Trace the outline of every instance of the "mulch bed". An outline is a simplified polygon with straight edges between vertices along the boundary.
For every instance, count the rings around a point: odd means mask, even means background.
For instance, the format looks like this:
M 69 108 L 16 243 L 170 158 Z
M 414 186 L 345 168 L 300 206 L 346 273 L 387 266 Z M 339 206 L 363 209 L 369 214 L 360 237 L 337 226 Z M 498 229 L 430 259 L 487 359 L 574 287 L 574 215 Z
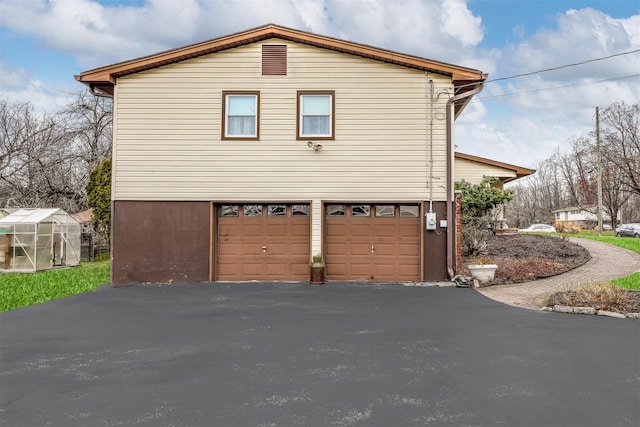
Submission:
M 497 235 L 490 238 L 487 243 L 489 255 L 482 257 L 482 262 L 490 264 L 497 264 L 498 268 L 493 284 L 525 282 L 565 272 L 589 260 L 590 254 L 585 248 L 575 243 L 567 241 L 555 236 L 548 236 L 521 234 L 514 235 Z M 461 274 L 468 275 L 467 265 L 476 263 L 476 258 L 463 256 Z
M 513 235 L 497 235 L 490 238 L 487 243 L 489 254 L 482 258 L 483 263 L 498 264 L 495 278 L 491 285 L 530 281 L 563 273 L 587 262 L 590 258 L 590 254 L 584 247 L 556 236 L 550 236 L 519 234 Z M 603 285 L 599 287 L 592 287 L 583 290 L 559 292 L 550 296 L 546 303 L 547 306 L 560 305 L 580 306 L 625 313 L 640 313 L 640 291 L 628 290 L 614 286 L 608 287 Z M 474 257 L 463 257 L 463 266 L 460 272 L 464 275 L 469 275 L 466 265 L 478 263 Z
M 611 284 L 611 289 L 606 285 L 600 285 L 598 291 L 597 287 L 589 287 L 585 289 L 559 292 L 552 295 L 547 299 L 545 305 L 549 307 L 556 305 L 563 305 L 577 307 L 592 307 L 598 310 L 602 310 L 625 313 L 640 313 L 640 291 L 624 289 Z

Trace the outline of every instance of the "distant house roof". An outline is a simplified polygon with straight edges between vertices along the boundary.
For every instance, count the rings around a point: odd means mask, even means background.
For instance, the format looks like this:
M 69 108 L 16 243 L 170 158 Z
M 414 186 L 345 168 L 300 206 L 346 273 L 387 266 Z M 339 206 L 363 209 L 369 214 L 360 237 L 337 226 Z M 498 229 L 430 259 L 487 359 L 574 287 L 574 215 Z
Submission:
M 451 77 L 457 87 L 457 93 L 465 92 L 473 89 L 484 82 L 488 76 L 479 70 L 446 63 L 334 38 L 271 24 L 237 33 L 122 62 L 83 72 L 75 76 L 76 80 L 90 87 L 92 91 L 97 90 L 101 95 L 113 96 L 115 86 L 119 77 L 209 54 L 273 38 L 286 40 L 402 66 L 444 75 Z M 456 104 L 456 115 L 460 112 L 471 98 Z
M 86 210 L 72 215 L 74 219 L 81 223 L 87 223 L 92 221 L 93 219 L 93 209 L 91 208 Z
M 595 212 L 597 209 L 597 205 L 593 204 L 589 204 L 591 205 L 586 205 L 582 207 L 577 206 L 573 206 L 557 209 L 551 212 L 555 213 L 570 211 L 578 211 L 591 212 L 591 211 Z
M 461 159 L 509 170 L 514 172 L 516 177 L 500 177 L 503 183 L 505 183 L 534 174 L 536 170 L 502 162 L 481 157 L 463 153 L 459 152 L 455 152 L 455 157 Z

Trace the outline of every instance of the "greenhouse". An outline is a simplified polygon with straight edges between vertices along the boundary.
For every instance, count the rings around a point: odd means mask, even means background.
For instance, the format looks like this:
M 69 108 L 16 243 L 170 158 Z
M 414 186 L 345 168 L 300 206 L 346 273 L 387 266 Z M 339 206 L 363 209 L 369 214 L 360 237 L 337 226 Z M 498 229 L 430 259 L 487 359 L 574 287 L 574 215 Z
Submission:
M 0 218 L 0 272 L 31 272 L 61 267 L 78 265 L 80 261 L 80 224 L 70 215 L 61 209 L 53 208 L 43 208 L 39 209 L 20 209 Z

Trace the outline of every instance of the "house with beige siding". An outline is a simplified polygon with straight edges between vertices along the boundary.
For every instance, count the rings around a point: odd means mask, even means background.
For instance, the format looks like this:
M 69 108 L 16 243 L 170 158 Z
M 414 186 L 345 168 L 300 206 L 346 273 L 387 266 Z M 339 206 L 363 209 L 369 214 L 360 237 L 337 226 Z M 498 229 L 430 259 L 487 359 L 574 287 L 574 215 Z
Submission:
M 534 174 L 535 170 L 507 163 L 472 155 L 459 152 L 455 152 L 455 182 L 464 180 L 478 186 L 484 177 L 492 177 L 497 178 L 496 187 L 502 190 L 505 184 L 524 177 Z
M 503 162 L 472 155 L 459 152 L 456 152 L 454 164 L 455 170 L 455 181 L 458 182 L 463 180 L 472 184 L 477 185 L 481 183 L 484 177 L 492 177 L 497 179 L 493 186 L 503 191 L 505 184 L 524 177 L 534 174 L 535 170 Z M 502 205 L 495 208 L 493 217 L 497 223 L 496 228 L 507 228 L 508 214 L 507 216 L 506 206 Z
M 308 280 L 310 257 L 321 253 L 326 261 L 326 279 L 392 282 L 443 280 L 455 274 L 454 122 L 488 77 L 478 70 L 274 25 L 268 25 L 239 33 L 83 72 L 75 78 L 89 87 L 95 95 L 113 97 L 112 244 L 112 285 L 140 282 L 193 281 Z

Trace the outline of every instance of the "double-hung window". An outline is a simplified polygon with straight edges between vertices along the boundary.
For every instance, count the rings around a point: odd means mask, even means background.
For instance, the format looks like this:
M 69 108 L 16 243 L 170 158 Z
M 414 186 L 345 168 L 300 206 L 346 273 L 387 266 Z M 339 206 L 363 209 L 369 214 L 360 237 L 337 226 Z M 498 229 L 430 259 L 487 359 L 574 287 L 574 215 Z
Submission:
M 297 95 L 298 98 L 297 139 L 335 139 L 334 132 L 335 93 L 332 91 L 299 91 Z
M 250 92 L 246 91 L 232 92 L 225 91 L 223 94 L 223 116 L 222 139 L 259 139 L 259 92 Z

